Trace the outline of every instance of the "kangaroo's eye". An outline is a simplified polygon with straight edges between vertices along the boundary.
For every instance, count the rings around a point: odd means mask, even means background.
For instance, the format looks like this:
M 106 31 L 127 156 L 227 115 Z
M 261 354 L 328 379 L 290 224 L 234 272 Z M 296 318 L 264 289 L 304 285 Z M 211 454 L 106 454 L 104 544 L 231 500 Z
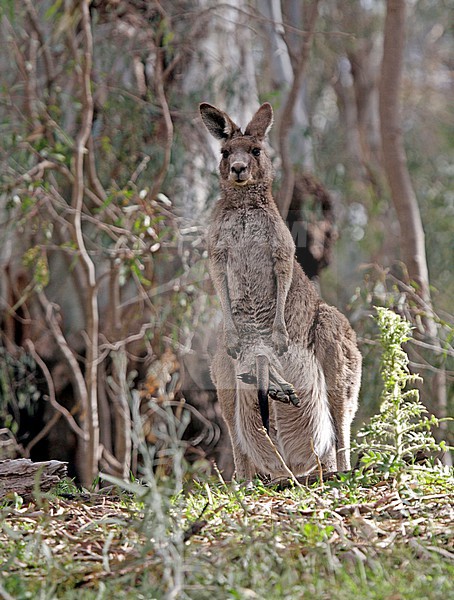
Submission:
M 230 153 L 228 150 L 223 150 L 222 152 L 222 156 L 225 160 L 226 159 L 229 157 Z
M 252 150 L 252 154 L 256 157 L 260 156 L 261 152 L 261 149 L 259 148 L 253 148 Z

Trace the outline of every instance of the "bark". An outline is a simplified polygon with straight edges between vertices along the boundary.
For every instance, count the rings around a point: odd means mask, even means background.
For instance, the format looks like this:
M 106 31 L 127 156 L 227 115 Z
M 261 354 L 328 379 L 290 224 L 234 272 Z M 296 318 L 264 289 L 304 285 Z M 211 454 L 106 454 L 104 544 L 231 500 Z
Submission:
M 408 168 L 402 132 L 399 97 L 401 86 L 405 37 L 406 0 L 388 0 L 384 31 L 383 54 L 379 95 L 380 125 L 384 166 L 398 220 L 400 225 L 402 257 L 407 269 L 409 279 L 417 285 L 416 289 L 425 329 L 433 344 L 440 348 L 436 323 L 434 319 L 429 284 L 429 278 L 425 248 L 425 237 L 419 208 L 415 192 L 413 188 Z M 437 416 L 445 417 L 447 413 L 446 376 L 444 369 L 440 368 L 433 380 L 434 393 L 437 405 Z
M 338 28 L 352 33 L 348 36 L 343 36 L 332 41 L 334 51 L 337 58 L 337 73 L 333 83 L 333 88 L 338 98 L 339 120 L 344 132 L 347 174 L 351 182 L 353 195 L 361 202 L 373 192 L 378 197 L 382 197 L 382 184 L 381 143 L 379 127 L 378 96 L 379 73 L 382 55 L 381 33 L 378 33 L 376 18 L 368 8 L 356 6 L 349 2 L 341 2 L 341 20 Z
M 156 95 L 162 110 L 163 117 L 164 137 L 164 155 L 162 164 L 156 177 L 150 193 L 150 197 L 153 201 L 158 193 L 159 193 L 169 168 L 171 160 L 171 154 L 174 130 L 169 107 L 165 93 L 163 77 L 163 55 L 162 48 L 156 47 L 155 78 L 155 84 Z
M 378 77 L 380 65 L 379 48 L 376 35 L 372 38 L 360 40 L 352 51 L 347 54 L 351 67 L 357 112 L 357 122 L 364 162 L 377 166 L 381 166 L 379 122 L 378 111 Z
M 384 166 L 401 230 L 401 239 L 402 257 L 408 270 L 409 277 L 417 284 L 421 298 L 426 302 L 430 301 L 429 288 L 429 281 L 425 248 L 425 241 L 421 218 L 416 196 L 413 188 L 408 169 L 402 134 L 399 98 L 401 86 L 404 44 L 405 12 L 405 0 L 388 0 L 385 27 L 379 103 L 381 134 Z
M 9 493 L 16 493 L 26 501 L 32 500 L 36 491 L 44 492 L 50 489 L 66 476 L 67 472 L 67 463 L 54 460 L 43 462 L 33 462 L 27 459 L 20 459 L 12 460 L 11 459 L 0 461 L 0 498 L 5 497 Z
M 233 117 L 240 126 L 246 126 L 259 105 L 255 66 L 251 50 L 253 43 L 250 20 L 245 0 L 232 0 L 215 7 L 215 10 L 205 11 L 206 2 L 199 0 L 196 4 L 201 11 L 199 20 L 205 25 L 198 33 L 197 45 L 193 49 L 192 57 L 185 72 L 181 85 L 181 92 L 186 95 L 193 95 L 201 101 L 206 101 L 224 110 Z M 187 158 L 182 175 L 182 192 L 176 195 L 176 206 L 190 224 L 203 222 L 206 218 L 206 209 L 211 199 L 217 195 L 217 187 L 213 186 L 213 178 L 207 178 L 207 172 L 216 172 L 219 159 L 219 142 L 207 133 L 199 121 L 196 126 L 199 131 L 187 130 L 185 148 Z
M 117 351 L 111 353 L 112 365 L 112 377 L 110 382 L 111 394 L 111 402 L 113 409 L 113 414 L 115 425 L 115 457 L 119 463 L 120 472 L 114 473 L 126 480 L 128 479 L 131 469 L 132 441 L 131 437 L 132 425 L 128 399 L 130 392 L 127 379 L 128 369 L 128 361 L 126 351 L 124 346 Z
M 340 121 L 344 125 L 345 145 L 347 157 L 346 166 L 349 177 L 355 182 L 363 184 L 366 178 L 363 162 L 363 155 L 361 145 L 361 140 L 358 125 L 358 115 L 357 106 L 355 101 L 349 62 L 345 58 L 341 58 L 338 64 L 338 75 L 336 79 L 333 83 L 333 88 L 336 94 L 337 98 L 340 117 Z

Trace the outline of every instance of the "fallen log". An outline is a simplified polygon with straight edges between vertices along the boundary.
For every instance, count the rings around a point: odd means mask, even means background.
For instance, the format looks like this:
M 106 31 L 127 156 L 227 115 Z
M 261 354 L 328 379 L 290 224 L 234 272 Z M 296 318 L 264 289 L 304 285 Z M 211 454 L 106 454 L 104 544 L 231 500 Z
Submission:
M 26 501 L 31 500 L 34 496 L 36 491 L 44 492 L 48 491 L 67 475 L 67 463 L 55 460 L 43 462 L 34 462 L 28 459 L 9 459 L 0 461 L 0 499 L 11 493 L 16 493 Z

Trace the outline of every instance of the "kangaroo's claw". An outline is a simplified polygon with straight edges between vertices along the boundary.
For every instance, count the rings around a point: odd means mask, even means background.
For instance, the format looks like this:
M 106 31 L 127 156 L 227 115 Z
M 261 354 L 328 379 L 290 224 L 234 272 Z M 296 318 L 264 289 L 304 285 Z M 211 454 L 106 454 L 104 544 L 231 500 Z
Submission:
M 300 402 L 295 390 L 293 386 L 284 380 L 275 376 L 270 373 L 270 378 L 269 395 L 271 398 L 287 404 L 293 404 L 294 406 L 298 406 Z

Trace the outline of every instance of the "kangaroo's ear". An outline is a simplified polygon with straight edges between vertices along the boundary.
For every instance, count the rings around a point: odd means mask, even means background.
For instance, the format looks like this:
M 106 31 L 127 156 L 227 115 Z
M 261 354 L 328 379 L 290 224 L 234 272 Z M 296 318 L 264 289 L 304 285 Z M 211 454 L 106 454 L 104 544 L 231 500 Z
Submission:
M 245 135 L 255 136 L 261 140 L 264 139 L 272 125 L 274 119 L 272 106 L 267 101 L 257 111 L 246 128 Z
M 235 132 L 239 132 L 240 128 L 234 123 L 226 113 L 207 103 L 201 103 L 199 107 L 200 112 L 203 122 L 212 136 L 219 140 L 224 140 L 232 136 Z

